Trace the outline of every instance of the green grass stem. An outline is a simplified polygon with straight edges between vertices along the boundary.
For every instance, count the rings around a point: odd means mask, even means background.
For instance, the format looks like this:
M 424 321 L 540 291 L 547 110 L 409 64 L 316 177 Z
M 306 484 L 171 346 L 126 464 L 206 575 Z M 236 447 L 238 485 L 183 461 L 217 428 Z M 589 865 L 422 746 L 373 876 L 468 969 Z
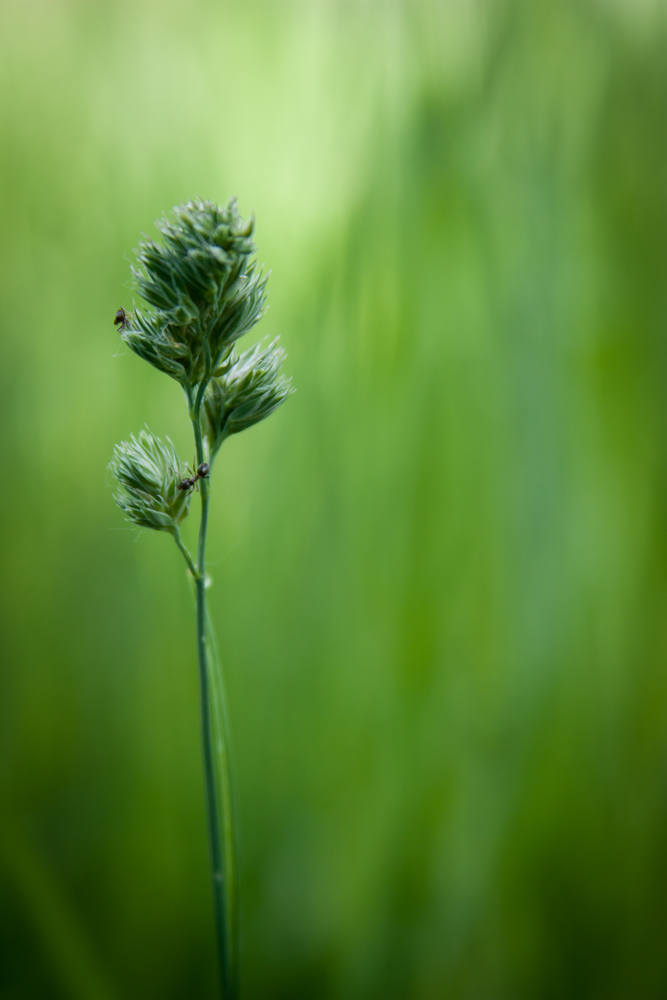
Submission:
M 229 736 L 226 730 L 226 712 L 224 708 L 219 715 L 220 738 L 217 744 L 222 751 L 219 762 L 222 794 L 220 803 L 216 781 L 215 736 L 212 723 L 213 709 L 211 694 L 211 669 L 216 665 L 209 663 L 207 636 L 206 577 L 205 557 L 209 502 L 209 481 L 203 478 L 200 482 L 201 510 L 195 583 L 197 645 L 200 686 L 200 705 L 209 848 L 216 935 L 223 1000 L 235 1000 L 238 996 L 238 937 L 235 829 L 228 748 Z M 206 460 L 202 439 L 200 411 L 203 392 L 199 392 L 192 417 L 198 465 Z

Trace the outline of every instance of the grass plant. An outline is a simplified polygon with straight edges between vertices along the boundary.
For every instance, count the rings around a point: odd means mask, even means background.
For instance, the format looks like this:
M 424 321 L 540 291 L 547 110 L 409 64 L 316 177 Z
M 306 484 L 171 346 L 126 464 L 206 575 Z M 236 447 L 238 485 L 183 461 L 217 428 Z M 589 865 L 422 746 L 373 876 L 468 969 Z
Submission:
M 194 587 L 196 606 L 196 640 L 199 669 L 201 725 L 211 874 L 222 997 L 232 1000 L 239 994 L 238 887 L 236 833 L 225 697 L 206 601 L 206 546 L 212 465 L 225 439 L 268 417 L 293 391 L 290 380 L 279 374 L 284 353 L 275 341 L 267 346 L 259 344 L 239 356 L 235 343 L 255 326 L 265 311 L 266 279 L 254 260 L 253 221 L 240 218 L 234 198 L 224 207 L 196 199 L 173 209 L 172 216 L 156 222 L 161 239 L 140 242 L 133 274 L 138 291 L 147 305 L 130 313 L 119 308 L 115 321 L 125 342 L 139 356 L 180 383 L 185 394 L 194 437 L 194 469 L 188 469 L 168 439 L 161 440 L 146 429 L 115 447 L 110 467 L 120 486 L 114 499 L 135 526 L 170 533 L 183 556 Z M 201 506 L 197 552 L 193 558 L 183 541 L 179 528 L 189 512 L 194 490 L 200 493 Z
M 667 269 L 664 118 L 667 107 L 667 8 L 656 0 L 327 2 L 104 1 L 0 4 L 0 415 L 4 484 L 0 500 L 0 997 L 7 1000 L 210 1000 L 218 996 L 205 827 L 191 587 L 174 543 L 125 522 L 101 473 L 114 444 L 147 425 L 192 465 L 191 431 L 178 383 L 123 349 L 110 320 L 120 303 L 132 308 L 125 254 L 163 211 L 199 192 L 223 204 L 231 191 L 257 210 L 259 257 L 271 263 L 271 313 L 238 344 L 241 352 L 266 332 L 280 335 L 299 394 L 270 419 L 224 446 L 212 475 L 207 549 L 208 611 L 218 627 L 229 693 L 241 829 L 242 1000 L 663 1000 L 667 995 L 667 428 L 665 424 Z M 201 495 L 195 492 L 180 532 L 194 558 Z

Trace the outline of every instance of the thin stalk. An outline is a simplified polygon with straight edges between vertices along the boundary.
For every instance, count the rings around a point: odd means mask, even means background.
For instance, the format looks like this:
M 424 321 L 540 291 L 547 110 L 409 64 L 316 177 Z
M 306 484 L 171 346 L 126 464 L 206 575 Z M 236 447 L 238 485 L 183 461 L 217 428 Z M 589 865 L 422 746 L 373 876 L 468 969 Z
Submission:
M 184 557 L 189 570 L 195 581 L 198 575 L 198 571 L 193 561 L 189 552 L 183 542 L 178 527 L 176 527 L 172 533 L 178 547 Z
M 223 753 L 221 763 L 222 770 L 224 849 L 221 833 L 221 812 L 216 781 L 215 752 L 207 643 L 207 627 L 205 555 L 209 500 L 209 480 L 205 478 L 199 480 L 201 500 L 201 513 L 195 582 L 197 647 L 199 667 L 202 739 L 209 847 L 216 932 L 223 1000 L 235 1000 L 238 996 L 238 970 L 235 907 L 236 891 L 235 851 L 233 846 L 234 822 L 231 812 L 231 797 L 224 794 L 224 789 L 231 787 L 228 752 Z M 206 385 L 201 383 L 193 408 L 192 418 L 196 449 L 196 460 L 198 465 L 205 461 L 200 414 L 202 401 Z M 224 744 L 226 750 L 227 736 L 224 732 Z
M 232 972 L 234 979 L 234 987 L 238 992 L 239 960 L 239 905 L 238 882 L 238 836 L 233 779 L 233 756 L 231 742 L 231 734 L 228 721 L 226 689 L 218 655 L 214 627 L 210 616 L 207 611 L 207 638 L 209 658 L 209 670 L 212 717 L 213 740 L 217 755 L 218 768 L 216 774 L 221 812 L 223 835 L 222 843 L 226 877 L 229 934 L 232 958 Z

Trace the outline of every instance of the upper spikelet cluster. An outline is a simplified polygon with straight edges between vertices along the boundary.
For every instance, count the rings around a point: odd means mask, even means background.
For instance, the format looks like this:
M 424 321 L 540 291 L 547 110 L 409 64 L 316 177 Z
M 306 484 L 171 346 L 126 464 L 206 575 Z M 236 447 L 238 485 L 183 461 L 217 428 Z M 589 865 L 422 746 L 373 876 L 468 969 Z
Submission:
M 240 218 L 234 198 L 225 207 L 196 199 L 173 209 L 171 218 L 164 218 L 155 223 L 162 239 L 141 241 L 136 253 L 137 263 L 132 269 L 138 291 L 149 307 L 129 315 L 121 335 L 134 352 L 190 389 L 215 374 L 229 353 L 234 342 L 256 324 L 265 310 L 267 276 L 263 275 L 253 257 L 255 246 L 251 239 L 254 221 Z

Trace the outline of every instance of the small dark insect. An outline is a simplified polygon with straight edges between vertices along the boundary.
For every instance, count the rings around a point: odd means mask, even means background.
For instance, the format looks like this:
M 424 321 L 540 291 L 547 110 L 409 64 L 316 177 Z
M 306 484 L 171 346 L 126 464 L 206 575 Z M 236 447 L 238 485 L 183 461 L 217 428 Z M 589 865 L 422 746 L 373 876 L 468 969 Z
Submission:
M 177 489 L 181 491 L 188 491 L 195 487 L 195 485 L 199 479 L 208 478 L 210 469 L 208 463 L 201 463 L 198 467 L 195 474 L 182 480 L 178 485 Z
M 114 319 L 114 325 L 118 326 L 120 332 L 121 332 L 128 328 L 129 322 L 129 316 L 122 307 L 117 310 Z

